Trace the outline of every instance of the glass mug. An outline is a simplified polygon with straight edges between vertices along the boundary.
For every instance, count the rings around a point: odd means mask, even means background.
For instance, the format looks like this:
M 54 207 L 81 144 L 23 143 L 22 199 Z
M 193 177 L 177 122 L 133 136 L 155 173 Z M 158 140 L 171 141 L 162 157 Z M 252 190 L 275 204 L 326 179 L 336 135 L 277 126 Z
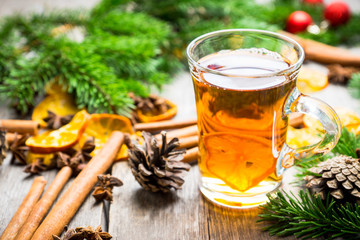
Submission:
M 320 156 L 330 151 L 336 144 L 339 138 L 341 127 L 339 119 L 333 109 L 323 102 L 300 93 L 296 86 L 297 75 L 304 59 L 304 51 L 298 43 L 288 37 L 267 31 L 247 29 L 230 29 L 208 33 L 197 38 L 190 43 L 187 49 L 187 55 L 195 92 L 198 126 L 200 135 L 199 148 L 200 189 L 203 195 L 212 202 L 225 206 L 236 208 L 247 208 L 256 206 L 267 201 L 267 194 L 273 192 L 281 185 L 282 175 L 285 169 L 293 165 L 295 158 L 301 159 L 316 155 Z M 286 136 L 289 114 L 295 112 L 308 114 L 321 122 L 325 131 L 323 139 L 316 144 L 296 149 L 290 148 L 286 143 Z

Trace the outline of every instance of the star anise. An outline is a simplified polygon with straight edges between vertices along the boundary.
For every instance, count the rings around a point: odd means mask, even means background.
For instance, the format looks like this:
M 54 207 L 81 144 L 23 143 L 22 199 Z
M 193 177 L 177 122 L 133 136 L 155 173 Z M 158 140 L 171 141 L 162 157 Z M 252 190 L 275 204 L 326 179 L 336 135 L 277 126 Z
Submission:
M 9 148 L 13 155 L 11 161 L 11 163 L 15 163 L 16 160 L 22 164 L 25 165 L 27 164 L 26 159 L 26 155 L 29 149 L 29 147 L 25 145 L 26 140 L 29 138 L 29 135 L 23 135 L 19 137 L 17 133 L 15 133 L 14 139 L 15 139 Z
M 84 234 L 81 232 L 76 232 L 76 230 L 69 228 L 67 227 L 69 226 L 65 226 L 64 229 L 65 232 L 63 238 L 58 237 L 60 236 L 52 235 L 53 239 L 54 240 L 84 240 Z
M 129 93 L 129 97 L 133 99 L 136 110 L 140 110 L 141 112 L 146 114 L 150 112 L 154 115 L 158 115 L 164 113 L 172 107 L 167 103 L 165 99 L 153 94 L 152 94 L 145 98 L 137 96 L 132 93 Z M 139 122 L 139 118 L 138 117 L 136 111 L 133 111 L 132 116 L 132 121 L 135 122 Z
M 113 187 L 118 187 L 123 185 L 122 181 L 119 179 L 109 174 L 105 175 L 97 175 L 98 181 L 92 194 L 96 200 L 96 201 L 100 202 L 98 201 L 106 200 L 111 202 L 113 200 L 112 191 Z
M 93 227 L 89 226 L 87 227 L 79 227 L 75 229 L 76 232 L 81 233 L 83 234 L 84 238 L 84 239 L 91 240 L 110 240 L 112 237 L 109 233 L 105 232 L 103 232 L 101 226 L 98 226 L 94 231 Z
M 94 138 L 89 138 L 84 144 L 82 148 L 78 151 L 74 149 L 70 148 L 65 151 L 61 152 L 58 153 L 57 163 L 57 167 L 60 168 L 67 166 L 71 167 L 73 171 L 73 174 L 76 175 L 86 166 L 86 163 L 93 157 L 89 154 L 95 149 Z
M 332 65 L 328 65 L 327 67 L 329 71 L 328 76 L 330 82 L 332 83 L 343 84 L 347 84 L 347 83 L 351 78 L 353 73 L 359 72 L 360 70 L 360 68 L 352 67 L 346 67 L 342 66 L 339 64 L 334 64 Z
M 24 170 L 24 172 L 34 174 L 39 174 L 41 172 L 46 170 L 47 168 L 47 167 L 44 163 L 44 159 L 42 158 L 36 158 L 35 161 L 34 161 L 26 166 Z
M 74 115 L 70 115 L 62 116 L 58 115 L 53 112 L 49 110 L 48 111 L 48 116 L 42 119 L 47 123 L 47 126 L 45 126 L 49 129 L 58 129 L 64 125 L 68 124 L 72 119 Z
M 95 141 L 94 137 L 89 137 L 91 138 L 88 138 L 80 150 L 75 153 L 72 158 L 75 158 L 82 163 L 83 163 L 87 162 L 91 160 L 92 156 L 90 155 L 91 153 L 95 148 Z

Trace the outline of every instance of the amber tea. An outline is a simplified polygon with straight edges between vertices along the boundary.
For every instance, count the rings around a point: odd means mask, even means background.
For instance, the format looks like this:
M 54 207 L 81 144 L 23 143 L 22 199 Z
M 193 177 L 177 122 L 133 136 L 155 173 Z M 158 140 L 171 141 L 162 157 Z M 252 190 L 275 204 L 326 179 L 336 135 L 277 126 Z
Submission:
M 244 208 L 256 206 L 267 201 L 267 194 L 277 189 L 281 183 L 283 170 L 292 165 L 290 160 L 297 156 L 303 158 L 314 154 L 321 155 L 330 150 L 338 141 L 340 125 L 337 117 L 333 110 L 324 103 L 301 94 L 296 87 L 296 77 L 304 57 L 303 51 L 297 43 L 278 34 L 265 31 L 255 30 L 234 29 L 214 32 L 201 36 L 193 41 L 188 47 L 187 52 L 195 93 L 199 133 L 199 149 L 200 153 L 199 166 L 201 175 L 200 190 L 205 197 L 215 203 L 233 208 Z M 299 112 L 312 115 L 318 119 L 324 127 L 326 137 L 317 144 L 298 149 L 292 149 L 285 143 L 288 120 L 288 115 L 292 112 Z
M 233 78 L 228 76 L 235 75 L 264 74 L 285 69 L 290 65 L 275 52 L 269 52 L 264 49 L 241 49 L 243 50 L 224 51 L 218 52 L 199 60 L 199 65 L 218 71 L 226 76 L 212 74 L 204 72 L 200 74 L 199 79 L 193 79 L 195 89 L 200 141 L 199 146 L 201 158 L 199 164 L 204 188 L 215 188 L 223 192 L 244 195 L 252 195 L 274 189 L 279 183 L 279 179 L 275 174 L 276 161 L 286 137 L 287 117 L 282 114 L 284 100 L 295 86 L 295 81 L 289 81 L 288 76 L 253 78 Z

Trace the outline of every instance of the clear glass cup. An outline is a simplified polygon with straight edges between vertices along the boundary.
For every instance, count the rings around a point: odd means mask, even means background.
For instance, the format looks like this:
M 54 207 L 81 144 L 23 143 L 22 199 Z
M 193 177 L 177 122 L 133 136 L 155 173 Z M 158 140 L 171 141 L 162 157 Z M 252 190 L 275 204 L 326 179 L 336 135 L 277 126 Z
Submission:
M 273 192 L 281 185 L 282 175 L 285 169 L 293 165 L 295 158 L 301 159 L 316 155 L 320 156 L 330 151 L 336 144 L 339 138 L 341 129 L 339 118 L 333 109 L 323 102 L 300 93 L 296 86 L 297 75 L 304 59 L 304 51 L 298 43 L 288 37 L 272 32 L 248 29 L 230 29 L 208 33 L 197 38 L 190 43 L 187 49 L 187 55 L 195 92 L 199 133 L 200 131 L 199 148 L 200 153 L 199 166 L 201 178 L 200 185 L 200 190 L 205 197 L 214 203 L 233 208 L 247 208 L 256 206 L 267 201 L 267 194 Z M 289 114 L 295 112 L 307 114 L 319 120 L 323 126 L 325 131 L 323 139 L 316 144 L 296 149 L 290 148 L 286 143 L 286 135 Z

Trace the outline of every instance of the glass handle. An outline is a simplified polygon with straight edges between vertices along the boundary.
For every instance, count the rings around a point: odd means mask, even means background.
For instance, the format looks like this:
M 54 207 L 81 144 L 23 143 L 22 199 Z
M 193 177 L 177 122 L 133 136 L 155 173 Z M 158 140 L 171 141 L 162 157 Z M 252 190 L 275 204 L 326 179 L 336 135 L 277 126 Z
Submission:
M 334 110 L 328 105 L 322 101 L 302 94 L 296 87 L 286 102 L 284 109 L 284 112 L 287 116 L 291 113 L 301 113 L 309 115 L 319 121 L 323 126 L 325 133 L 321 141 L 315 144 L 294 149 L 290 147 L 285 143 L 282 149 L 277 162 L 278 175 L 282 174 L 283 170 L 290 167 L 294 164 L 294 158 L 301 159 L 305 159 L 313 156 L 317 156 L 319 157 L 331 151 L 338 141 L 341 133 L 341 124 L 339 118 Z

